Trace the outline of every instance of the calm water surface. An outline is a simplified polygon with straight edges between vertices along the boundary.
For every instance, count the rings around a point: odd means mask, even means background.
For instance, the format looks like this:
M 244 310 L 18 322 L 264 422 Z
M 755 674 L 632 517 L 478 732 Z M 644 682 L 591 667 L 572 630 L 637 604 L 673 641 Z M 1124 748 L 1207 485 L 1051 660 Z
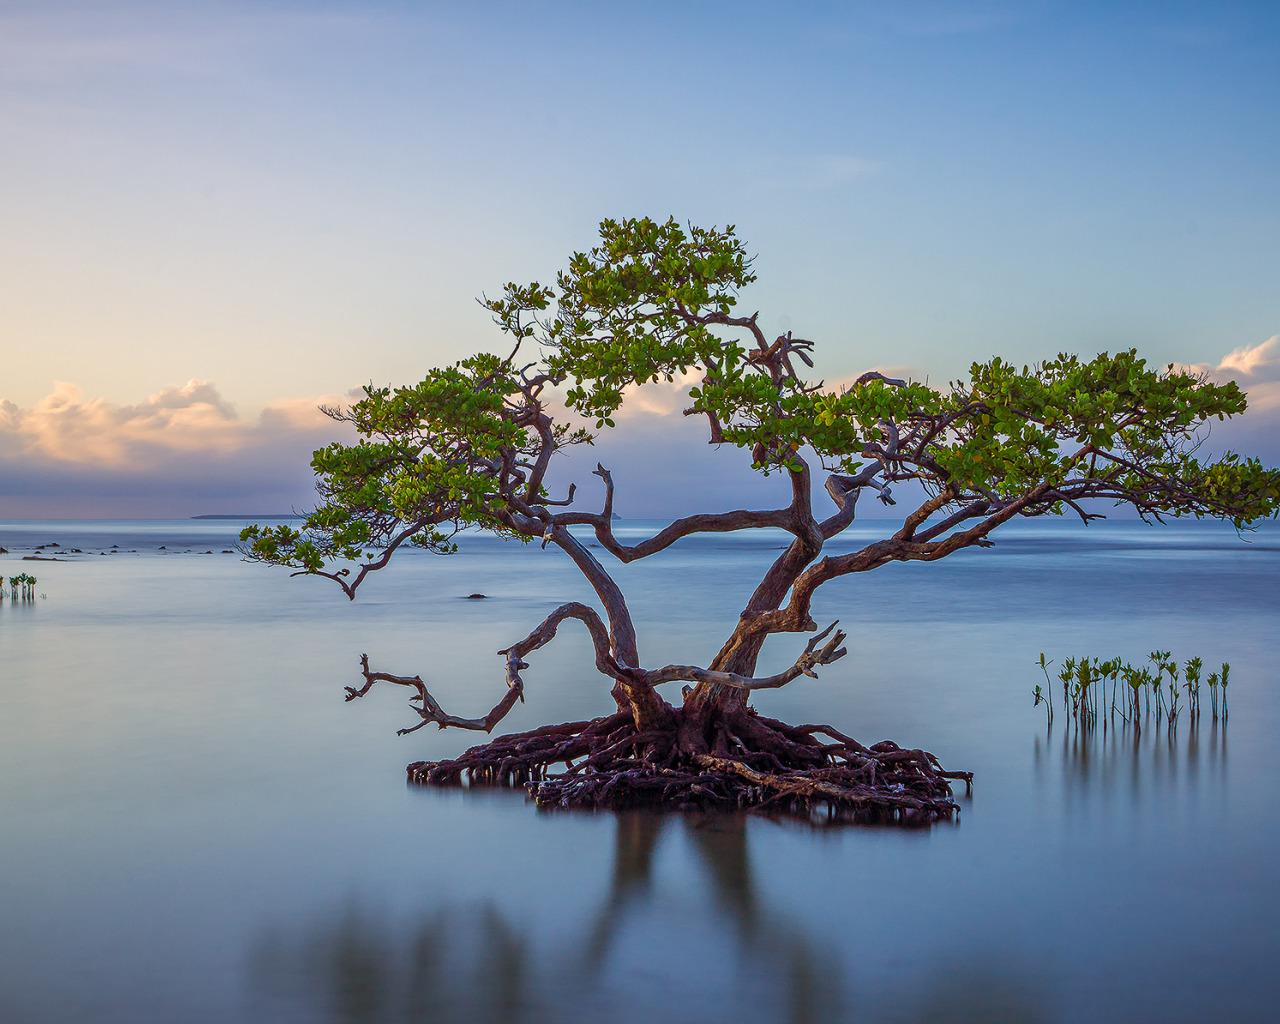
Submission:
M 404 786 L 405 763 L 459 753 L 475 736 L 426 729 L 402 739 L 394 731 L 416 721 L 398 687 L 344 705 L 362 651 L 386 671 L 422 674 L 447 710 L 482 715 L 502 691 L 502 649 L 561 601 L 590 596 L 558 553 L 476 538 L 448 560 L 415 552 L 368 582 L 354 604 L 322 580 L 296 580 L 228 554 L 236 522 L 0 522 L 0 572 L 36 574 L 43 599 L 0 606 L 0 1014 L 2 1022 L 275 1021 L 1076 1021 L 1274 1021 L 1280 1001 L 1276 735 L 1280 735 L 1280 530 L 1266 529 L 1245 541 L 1215 525 L 1017 524 L 989 551 L 963 552 L 936 566 L 892 566 L 824 588 L 814 616 L 849 629 L 849 658 L 756 701 L 765 713 L 926 748 L 978 777 L 958 823 L 923 832 L 865 829 L 822 831 L 760 819 L 539 814 L 517 794 L 420 791 Z M 1030 706 L 1038 653 L 1143 656 L 1156 646 L 1233 665 L 1230 724 L 1081 737 Z M 619 572 L 638 619 L 645 663 L 708 662 L 782 536 L 699 539 Z M 611 704 L 583 637 L 569 629 L 529 660 L 527 700 L 503 724 L 513 730 L 608 712 Z M 791 663 L 799 641 L 778 638 L 762 671 Z M 20 561 L 53 541 L 59 562 Z

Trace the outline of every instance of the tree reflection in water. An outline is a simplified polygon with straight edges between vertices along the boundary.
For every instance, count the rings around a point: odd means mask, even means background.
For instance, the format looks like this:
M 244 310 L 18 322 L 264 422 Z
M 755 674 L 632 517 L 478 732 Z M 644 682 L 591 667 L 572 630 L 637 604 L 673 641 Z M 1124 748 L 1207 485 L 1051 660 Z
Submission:
M 406 929 L 354 902 L 300 936 L 273 928 L 261 937 L 251 958 L 252 992 L 260 1019 L 334 1022 L 340 1024 L 428 1021 L 438 1024 L 525 1024 L 579 1021 L 767 1021 L 813 1024 L 854 1019 L 873 1006 L 878 1020 L 925 1021 L 1041 1022 L 1050 1020 L 1043 994 L 1019 972 L 998 973 L 988 962 L 936 964 L 900 997 L 863 981 L 856 996 L 845 982 L 845 960 L 856 962 L 857 944 L 875 940 L 851 921 L 848 942 L 839 949 L 806 933 L 802 914 L 764 906 L 753 882 L 745 819 L 740 816 L 684 816 L 626 813 L 616 815 L 615 859 L 610 888 L 600 908 L 580 927 L 581 943 L 557 944 L 538 932 L 517 929 L 494 903 L 445 905 Z M 703 870 L 715 912 L 704 918 L 696 908 L 684 907 L 668 936 L 675 947 L 697 945 L 680 977 L 658 977 L 646 963 L 646 950 L 627 946 L 628 920 L 650 913 L 658 899 L 654 869 L 661 838 L 670 829 L 682 829 Z M 708 964 L 729 963 L 729 974 Z M 707 936 L 720 948 L 706 949 Z

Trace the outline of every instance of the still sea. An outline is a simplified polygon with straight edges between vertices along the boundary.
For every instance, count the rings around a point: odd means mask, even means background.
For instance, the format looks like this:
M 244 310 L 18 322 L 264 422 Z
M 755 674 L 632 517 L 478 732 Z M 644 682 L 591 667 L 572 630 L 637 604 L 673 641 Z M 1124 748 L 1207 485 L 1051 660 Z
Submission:
M 592 598 L 562 553 L 472 536 L 449 558 L 408 551 L 349 602 L 334 585 L 243 562 L 233 546 L 238 520 L 0 522 L 0 573 L 36 575 L 35 599 L 0 605 L 0 1022 L 348 1022 L 1269 1021 L 1280 1019 L 1280 529 L 1243 535 L 1215 524 L 1024 522 L 1003 530 L 994 549 L 962 552 L 936 565 L 894 565 L 827 585 L 814 608 L 821 626 L 837 618 L 850 635 L 848 658 L 754 701 L 768 715 L 932 750 L 946 767 L 976 772 L 958 821 L 928 830 L 821 828 L 763 818 L 539 813 L 518 793 L 407 788 L 404 764 L 458 754 L 478 737 L 431 727 L 397 738 L 417 718 L 396 686 L 344 703 L 364 651 L 378 670 L 421 675 L 448 712 L 481 716 L 503 692 L 501 650 L 563 601 Z M 637 618 L 644 664 L 708 663 L 784 535 L 695 538 L 617 572 Z M 1232 666 L 1227 724 L 1181 717 L 1176 729 L 1111 727 L 1082 735 L 1059 706 L 1051 729 L 1032 700 L 1040 651 L 1055 662 L 1081 654 L 1142 660 L 1155 648 Z M 586 638 L 571 625 L 529 660 L 526 696 L 500 728 L 517 730 L 609 712 L 608 683 L 595 674 Z M 789 665 L 802 640 L 777 637 L 760 669 Z M 877 538 L 887 524 L 863 522 L 834 547 Z M 639 538 L 656 524 L 623 522 L 620 532 Z

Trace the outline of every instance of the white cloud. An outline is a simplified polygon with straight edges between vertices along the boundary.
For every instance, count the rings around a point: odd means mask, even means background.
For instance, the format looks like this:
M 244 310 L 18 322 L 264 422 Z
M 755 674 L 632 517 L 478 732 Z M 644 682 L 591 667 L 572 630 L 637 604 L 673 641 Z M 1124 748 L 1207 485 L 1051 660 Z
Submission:
M 684 410 L 693 404 L 688 391 L 702 381 L 702 373 L 696 369 L 677 376 L 670 382 L 662 381 L 629 387 L 624 390 L 624 402 L 616 419 L 634 420 L 640 417 L 682 415 Z
M 1223 422 L 1213 421 L 1207 424 L 1206 454 L 1219 454 L 1227 450 L 1258 458 L 1268 466 L 1280 465 L 1280 335 L 1274 335 L 1259 344 L 1238 347 L 1226 355 L 1216 364 L 1175 364 L 1175 369 L 1205 374 L 1209 380 L 1221 383 L 1233 380 L 1247 393 L 1248 407 L 1245 414 Z
M 255 425 L 240 418 L 212 383 L 192 380 L 182 387 L 167 387 L 135 405 L 116 405 L 102 398 L 86 399 L 81 388 L 67 382 L 55 382 L 53 391 L 27 411 L 6 400 L 0 406 L 0 456 L 29 457 L 98 467 L 137 470 L 177 455 L 210 454 L 228 455 L 257 445 L 265 435 L 291 431 L 313 432 L 331 424 L 313 401 L 277 403 L 263 412 Z
M 103 398 L 88 399 L 73 383 L 57 382 L 51 393 L 26 410 L 7 400 L 0 401 L 0 515 L 29 517 L 95 515 L 187 515 L 211 511 L 282 511 L 311 502 L 310 452 L 349 432 L 319 411 L 318 404 L 339 404 L 338 398 L 284 400 L 273 403 L 253 419 L 242 418 L 211 382 L 191 380 L 185 386 L 164 388 L 137 404 L 115 404 Z
M 1259 384 L 1280 380 L 1280 333 L 1256 344 L 1238 347 L 1226 355 L 1215 365 L 1207 363 L 1184 364 L 1175 362 L 1173 366 L 1176 370 L 1203 374 L 1215 381 L 1232 380 L 1251 391 Z
M 1275 380 L 1280 373 L 1280 333 L 1257 345 L 1239 347 L 1223 358 L 1216 368 L 1218 373 L 1231 373 L 1244 377 L 1255 377 L 1260 379 Z

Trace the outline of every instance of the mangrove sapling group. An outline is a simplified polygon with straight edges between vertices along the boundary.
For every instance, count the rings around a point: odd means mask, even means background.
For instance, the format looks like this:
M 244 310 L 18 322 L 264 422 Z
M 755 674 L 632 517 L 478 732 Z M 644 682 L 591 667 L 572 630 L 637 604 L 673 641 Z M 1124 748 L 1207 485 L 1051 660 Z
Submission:
M 35 586 L 38 581 L 35 577 L 26 573 L 22 573 L 8 578 L 10 596 L 11 600 L 29 602 L 35 600 Z M 3 597 L 3 589 L 0 585 L 0 597 Z M 4 578 L 0 578 L 1 585 Z
M 1173 729 L 1182 710 L 1181 700 L 1185 693 L 1187 715 L 1197 723 L 1201 714 L 1201 684 L 1203 661 L 1198 655 L 1187 660 L 1180 667 L 1169 651 L 1157 650 L 1148 654 L 1149 665 L 1136 666 L 1117 657 L 1106 661 L 1091 657 L 1065 658 L 1057 675 L 1061 686 L 1063 710 L 1080 728 L 1091 729 L 1101 720 L 1105 723 L 1120 720 L 1140 730 L 1144 719 L 1154 715 L 1157 726 L 1165 721 Z M 1206 679 L 1210 691 L 1213 722 L 1226 717 L 1225 680 L 1229 678 L 1230 665 L 1223 662 L 1219 672 L 1211 672 Z M 1047 704 L 1047 724 L 1052 725 L 1053 711 L 1051 693 L 1037 684 L 1033 689 L 1034 705 Z M 1045 677 L 1047 686 L 1052 689 L 1048 668 L 1055 664 L 1041 652 L 1037 663 Z
M 502 354 L 477 354 L 400 388 L 368 386 L 354 406 L 325 411 L 356 429 L 358 443 L 330 445 L 313 455 L 321 502 L 301 526 L 248 527 L 240 537 L 246 557 L 330 580 L 350 597 L 405 544 L 448 556 L 458 530 L 473 528 L 551 548 L 574 563 L 594 592 L 595 604 L 564 603 L 502 653 L 506 691 L 487 714 L 470 719 L 445 712 L 419 676 L 375 671 L 361 658 L 362 685 L 347 688 L 350 701 L 382 681 L 410 688 L 418 724 L 491 732 L 525 693 L 526 659 L 571 619 L 585 627 L 616 709 L 601 717 L 499 738 L 451 761 L 414 763 L 408 775 L 424 783 L 525 785 L 542 806 L 739 808 L 923 824 L 955 813 L 949 782 L 969 774 L 942 771 L 933 755 L 887 742 L 866 746 L 828 725 L 793 726 L 762 716 L 748 702 L 753 692 L 786 685 L 846 656 L 842 633 L 813 619 L 814 595 L 834 580 L 904 561 L 933 562 L 965 548 L 991 546 L 993 530 L 1018 517 L 1073 514 L 1088 522 L 1095 498 L 1130 507 L 1146 520 L 1185 516 L 1223 518 L 1242 528 L 1280 508 L 1280 473 L 1233 454 L 1201 461 L 1197 431 L 1210 419 L 1239 414 L 1247 405 L 1241 389 L 1172 367 L 1155 371 L 1131 350 L 1086 360 L 1064 354 L 1021 369 L 998 358 L 972 364 L 967 378 L 940 389 L 871 370 L 838 387 L 804 378 L 815 345 L 788 332 L 770 340 L 757 314 L 734 314 L 740 290 L 755 279 L 747 251 L 732 229 L 708 229 L 646 219 L 602 222 L 598 246 L 573 255 L 553 284 L 507 285 L 500 297 L 482 301 L 507 339 Z M 593 504 L 583 508 L 576 483 L 554 496 L 546 479 L 552 457 L 594 440 L 639 386 L 689 381 L 687 414 L 704 422 L 710 444 L 748 453 L 754 470 L 783 477 L 791 495 L 781 508 L 712 511 L 677 518 L 653 535 L 629 546 L 614 534 L 614 472 L 596 464 Z M 692 534 L 780 529 L 789 539 L 745 601 L 739 619 L 709 665 L 656 664 L 644 658 L 631 609 L 609 566 L 657 555 Z M 919 496 L 881 540 L 829 553 L 827 543 L 846 535 L 863 494 L 894 507 L 893 490 Z M 814 633 L 784 672 L 757 677 L 757 661 L 767 641 Z M 671 468 L 680 467 L 680 452 L 663 452 Z M 594 533 L 591 546 L 573 528 Z

